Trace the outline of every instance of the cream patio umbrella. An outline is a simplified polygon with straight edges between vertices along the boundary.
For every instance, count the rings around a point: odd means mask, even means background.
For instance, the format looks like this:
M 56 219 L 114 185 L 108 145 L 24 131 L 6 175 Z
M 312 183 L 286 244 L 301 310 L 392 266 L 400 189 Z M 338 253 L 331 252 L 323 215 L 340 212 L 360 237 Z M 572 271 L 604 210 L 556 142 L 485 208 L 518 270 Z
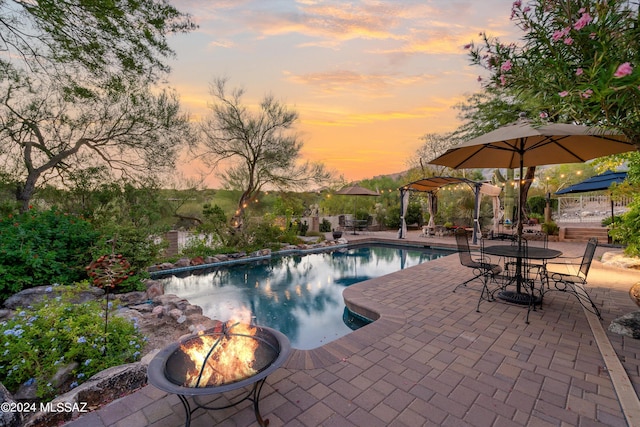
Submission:
M 535 126 L 524 119 L 516 123 L 505 126 L 461 144 L 449 150 L 429 163 L 446 166 L 456 169 L 475 168 L 519 168 L 522 180 L 524 167 L 553 164 L 580 163 L 603 156 L 631 151 L 636 148 L 625 136 L 599 128 L 570 124 L 561 124 L 555 123 Z M 521 209 L 518 209 L 518 236 L 522 237 L 522 226 Z M 522 197 L 522 186 L 518 188 Z
M 336 194 L 340 195 L 359 196 L 379 196 L 379 193 L 355 184 L 354 185 L 346 186 L 336 192 Z M 354 225 L 353 230 L 353 234 L 356 234 L 356 205 L 357 199 L 354 199 L 354 212 L 353 223 Z

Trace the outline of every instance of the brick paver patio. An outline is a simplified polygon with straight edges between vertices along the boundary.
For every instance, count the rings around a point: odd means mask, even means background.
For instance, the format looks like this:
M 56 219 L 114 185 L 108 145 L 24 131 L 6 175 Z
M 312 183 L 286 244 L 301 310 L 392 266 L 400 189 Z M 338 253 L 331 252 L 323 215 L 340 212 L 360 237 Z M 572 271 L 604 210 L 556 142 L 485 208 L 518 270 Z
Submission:
M 640 279 L 639 273 L 604 266 L 596 260 L 589 275 L 589 292 L 601 309 L 604 319 L 592 332 L 587 315 L 574 297 L 558 292 L 547 294 L 543 309 L 531 313 L 529 325 L 525 324 L 526 307 L 497 302 L 483 302 L 478 314 L 475 309 L 479 294 L 476 283 L 452 293 L 454 286 L 470 276 L 471 271 L 460 266 L 457 255 L 452 255 L 346 288 L 345 297 L 352 306 L 380 313 L 377 321 L 321 348 L 307 351 L 294 350 L 285 366 L 268 377 L 261 396 L 260 410 L 271 426 L 479 426 L 626 426 L 638 421 L 637 392 L 640 388 L 640 341 L 607 332 L 603 334 L 615 351 L 612 357 L 621 362 L 632 389 L 615 391 L 613 377 L 621 373 L 612 372 L 598 345 L 597 328 L 606 330 L 612 319 L 638 309 L 628 296 L 629 287 Z M 150 385 L 69 423 L 68 427 L 106 426 L 131 427 L 154 426 L 171 427 L 184 425 L 184 411 L 179 399 Z M 243 402 L 238 406 L 220 411 L 196 410 L 193 415 L 191 426 L 257 426 L 251 402 Z M 451 239 L 420 238 L 414 231 L 407 240 L 433 246 L 453 245 Z M 549 243 L 566 254 L 581 255 L 585 244 Z M 374 233 L 362 236 L 345 236 L 351 239 L 388 238 L 397 243 L 394 233 Z M 595 258 L 612 248 L 599 247 Z M 631 404 L 622 410 L 621 402 L 630 397 Z

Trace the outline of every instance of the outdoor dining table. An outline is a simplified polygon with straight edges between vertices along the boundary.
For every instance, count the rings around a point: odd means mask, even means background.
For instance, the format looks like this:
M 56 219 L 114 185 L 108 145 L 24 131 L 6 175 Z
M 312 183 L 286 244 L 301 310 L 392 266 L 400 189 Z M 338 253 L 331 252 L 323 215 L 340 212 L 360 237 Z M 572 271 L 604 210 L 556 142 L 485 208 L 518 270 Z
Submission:
M 519 304 L 530 304 L 531 300 L 534 296 L 522 292 L 523 277 L 522 270 L 522 265 L 526 254 L 526 259 L 539 260 L 547 260 L 556 258 L 562 255 L 562 251 L 541 247 L 531 246 L 526 247 L 516 244 L 510 245 L 501 245 L 485 246 L 483 251 L 487 254 L 507 258 L 511 258 L 516 260 L 516 266 L 514 278 L 516 283 L 516 291 L 511 291 L 503 290 L 498 293 L 499 298 L 506 301 Z
M 345 228 L 350 229 L 348 228 L 353 228 L 353 235 L 357 235 L 358 234 L 355 230 L 359 229 L 361 230 L 365 228 L 368 222 L 367 220 L 346 220 L 345 223 Z

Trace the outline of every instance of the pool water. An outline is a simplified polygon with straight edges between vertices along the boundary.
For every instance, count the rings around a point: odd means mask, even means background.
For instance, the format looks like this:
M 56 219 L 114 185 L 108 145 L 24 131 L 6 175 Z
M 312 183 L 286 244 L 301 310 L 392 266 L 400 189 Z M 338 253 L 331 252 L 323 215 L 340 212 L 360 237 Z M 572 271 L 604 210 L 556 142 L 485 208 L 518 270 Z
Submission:
M 345 308 L 342 292 L 349 285 L 411 267 L 452 253 L 447 250 L 412 248 L 377 245 L 373 246 L 344 248 L 336 251 L 299 255 L 275 256 L 267 260 L 210 269 L 204 274 L 195 274 L 184 277 L 171 277 L 163 279 L 166 293 L 175 294 L 202 308 L 204 316 L 225 321 L 244 308 L 251 310 L 256 325 L 267 326 L 280 331 L 288 337 L 294 349 L 313 349 L 343 336 L 366 323 Z

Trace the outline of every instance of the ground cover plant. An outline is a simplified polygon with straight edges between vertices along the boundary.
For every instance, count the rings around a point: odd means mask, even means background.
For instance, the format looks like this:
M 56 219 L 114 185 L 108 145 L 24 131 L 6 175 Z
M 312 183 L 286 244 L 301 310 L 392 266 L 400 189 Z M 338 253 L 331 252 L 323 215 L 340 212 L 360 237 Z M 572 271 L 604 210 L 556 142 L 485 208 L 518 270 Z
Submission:
M 72 301 L 79 291 L 88 289 L 87 282 L 71 287 L 56 285 L 46 288 L 51 297 L 30 307 L 19 309 L 12 319 L 0 323 L 0 333 L 3 343 L 0 353 L 0 376 L 8 390 L 15 392 L 23 384 L 37 386 L 37 396 L 45 402 L 79 385 L 98 372 L 109 367 L 130 363 L 139 359 L 144 340 L 135 323 L 120 317 L 112 316 L 105 329 L 105 310 L 114 311 L 116 303 L 110 303 L 108 307 L 102 307 L 102 302 L 92 301 L 79 304 Z M 62 384 L 56 383 L 52 378 L 63 367 L 68 367 L 73 375 Z

